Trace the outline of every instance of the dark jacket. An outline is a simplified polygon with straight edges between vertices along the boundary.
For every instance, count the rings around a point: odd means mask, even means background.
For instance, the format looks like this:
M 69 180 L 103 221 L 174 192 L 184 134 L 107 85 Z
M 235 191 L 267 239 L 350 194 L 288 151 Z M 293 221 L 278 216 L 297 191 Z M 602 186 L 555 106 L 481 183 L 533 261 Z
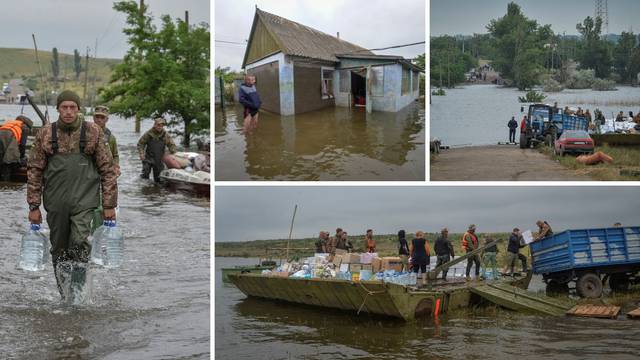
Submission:
M 261 105 L 261 101 L 255 86 L 250 86 L 242 84 L 239 91 L 239 102 L 246 108 L 253 110 L 258 110 Z
M 508 252 L 513 253 L 518 253 L 521 246 L 520 243 L 520 236 L 514 233 L 513 232 L 510 236 L 507 248 Z
M 516 120 L 512 118 L 508 123 L 508 128 L 511 129 L 516 129 L 518 126 L 518 124 Z
M 409 250 L 407 241 L 405 237 L 405 232 L 406 231 L 402 230 L 398 232 L 399 250 L 399 255 L 404 255 L 408 256 L 409 254 Z
M 430 264 L 430 254 L 426 251 L 425 247 L 426 239 L 422 238 L 421 239 L 415 238 L 412 241 L 413 250 L 412 259 L 412 264 Z
M 436 239 L 436 240 L 434 244 L 434 250 L 437 256 L 442 256 L 447 255 L 454 256 L 454 252 L 453 247 L 451 243 L 448 238 L 441 235 Z
M 485 254 L 486 252 L 493 253 L 497 253 L 498 251 L 497 244 L 492 245 L 484 249 Z

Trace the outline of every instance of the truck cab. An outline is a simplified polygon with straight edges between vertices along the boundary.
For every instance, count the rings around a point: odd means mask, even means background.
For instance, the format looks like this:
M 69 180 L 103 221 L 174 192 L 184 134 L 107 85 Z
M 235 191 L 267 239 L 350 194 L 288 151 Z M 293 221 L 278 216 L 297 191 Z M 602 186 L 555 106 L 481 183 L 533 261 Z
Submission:
M 555 108 L 547 104 L 530 104 L 527 113 L 526 129 L 521 129 L 520 142 L 520 149 L 529 148 L 532 144 L 536 145 L 542 142 L 552 147 L 564 130 L 586 130 L 588 126 L 586 118 L 580 116 L 563 114 L 559 108 Z M 524 107 L 521 107 L 521 112 L 524 113 Z

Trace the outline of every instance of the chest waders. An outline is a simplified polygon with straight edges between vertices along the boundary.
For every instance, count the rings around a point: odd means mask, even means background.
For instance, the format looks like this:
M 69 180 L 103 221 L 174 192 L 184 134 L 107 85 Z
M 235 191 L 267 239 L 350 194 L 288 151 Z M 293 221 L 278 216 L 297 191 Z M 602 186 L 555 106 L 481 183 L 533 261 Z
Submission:
M 50 230 L 51 255 L 58 288 L 63 299 L 73 298 L 83 289 L 86 276 L 87 263 L 91 249 L 91 245 L 88 240 L 90 233 L 93 211 L 99 206 L 100 196 L 100 176 L 92 157 L 84 153 L 86 142 L 85 126 L 83 121 L 81 125 L 79 151 L 62 154 L 58 153 L 57 130 L 57 123 L 52 123 L 52 135 L 51 142 L 53 153 L 48 159 L 44 174 L 43 204 L 47 214 L 47 220 Z
M 160 138 L 151 137 L 148 141 L 146 145 L 145 154 L 145 159 L 143 162 L 143 170 L 142 177 L 148 179 L 151 170 L 153 169 L 153 178 L 156 183 L 160 181 L 159 173 L 163 170 L 164 166 L 162 162 L 162 158 L 164 154 L 165 148 L 165 143 L 163 138 L 159 137 Z

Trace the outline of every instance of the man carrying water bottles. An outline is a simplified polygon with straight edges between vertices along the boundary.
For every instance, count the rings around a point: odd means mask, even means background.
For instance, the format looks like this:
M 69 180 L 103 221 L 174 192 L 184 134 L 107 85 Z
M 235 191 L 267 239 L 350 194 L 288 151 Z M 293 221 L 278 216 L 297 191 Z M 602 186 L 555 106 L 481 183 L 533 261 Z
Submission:
M 59 94 L 56 107 L 59 113 L 58 121 L 47 125 L 38 133 L 28 161 L 27 200 L 29 204 L 29 222 L 39 224 L 43 221 L 40 209 L 41 199 L 47 214 L 47 220 L 50 230 L 51 253 L 54 270 L 59 290 L 64 301 L 68 294 L 63 290 L 70 281 L 82 285 L 84 281 L 91 248 L 88 238 L 90 234 L 93 211 L 99 206 L 101 190 L 104 220 L 115 220 L 115 208 L 117 204 L 117 179 L 111 153 L 103 140 L 103 132 L 99 126 L 93 123 L 84 121 L 80 113 L 80 97 L 72 91 L 66 90 Z

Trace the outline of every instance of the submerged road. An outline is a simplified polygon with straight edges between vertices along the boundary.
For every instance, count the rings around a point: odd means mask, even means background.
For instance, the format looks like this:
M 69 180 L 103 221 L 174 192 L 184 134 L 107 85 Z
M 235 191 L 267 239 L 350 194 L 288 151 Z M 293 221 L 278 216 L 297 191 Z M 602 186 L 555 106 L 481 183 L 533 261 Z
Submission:
M 493 145 L 491 146 L 480 146 L 457 148 L 442 151 L 436 158 L 431 160 L 431 167 L 430 176 L 432 181 L 586 181 L 594 179 L 564 167 L 559 163 L 532 149 L 520 149 L 516 146 L 510 145 Z

